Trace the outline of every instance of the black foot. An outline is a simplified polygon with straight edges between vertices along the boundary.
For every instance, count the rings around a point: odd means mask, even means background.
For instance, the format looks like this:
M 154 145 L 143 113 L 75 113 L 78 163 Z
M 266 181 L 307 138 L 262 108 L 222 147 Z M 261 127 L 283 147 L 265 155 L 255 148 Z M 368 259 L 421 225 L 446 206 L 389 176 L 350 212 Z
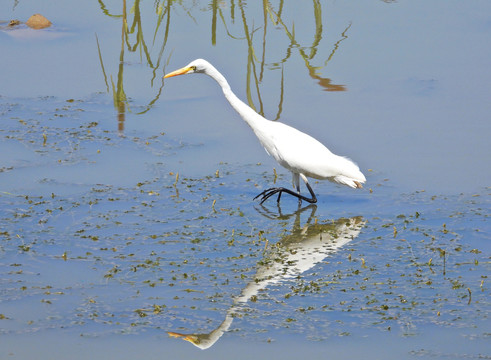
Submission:
M 277 202 L 279 202 L 281 195 L 281 194 L 284 189 L 285 188 L 271 188 L 265 190 L 252 199 L 255 200 L 260 197 L 261 197 L 260 204 L 262 204 L 269 198 L 277 193 L 279 194 L 278 197 Z
M 270 188 L 265 190 L 259 194 L 254 198 L 254 200 L 260 197 L 261 197 L 260 204 L 262 204 L 273 195 L 278 194 L 277 202 L 279 203 L 282 193 L 285 192 L 289 194 L 298 198 L 299 199 L 299 203 L 303 200 L 308 202 L 312 204 L 317 202 L 317 200 L 313 192 L 310 188 L 310 186 L 308 186 L 312 196 L 312 198 L 308 198 L 288 189 L 280 187 L 276 188 Z

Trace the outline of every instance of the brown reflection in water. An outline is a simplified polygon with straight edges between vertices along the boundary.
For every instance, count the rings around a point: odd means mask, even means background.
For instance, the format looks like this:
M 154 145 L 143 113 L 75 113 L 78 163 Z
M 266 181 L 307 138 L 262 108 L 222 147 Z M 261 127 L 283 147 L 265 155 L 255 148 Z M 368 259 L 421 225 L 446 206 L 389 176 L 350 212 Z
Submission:
M 347 32 L 351 26 L 351 22 L 341 34 L 341 39 L 336 42 L 331 53 L 322 66 L 316 66 L 312 65 L 312 60 L 316 55 L 318 46 L 322 37 L 323 28 L 322 25 L 322 16 L 321 5 L 319 1 L 314 1 L 314 11 L 315 27 L 314 40 L 312 46 L 308 47 L 304 47 L 299 44 L 295 38 L 294 31 L 290 31 L 283 21 L 279 13 L 275 12 L 271 6 L 269 10 L 276 18 L 276 25 L 281 25 L 291 42 L 290 46 L 290 50 L 294 48 L 299 50 L 299 54 L 303 59 L 311 78 L 317 80 L 318 84 L 326 91 L 346 91 L 345 85 L 333 84 L 331 79 L 320 76 L 318 71 L 325 67 L 332 58 L 339 47 L 339 45 L 343 40 L 347 39 Z M 306 49 L 310 49 L 310 54 L 307 54 Z
M 264 108 L 260 85 L 263 80 L 265 68 L 278 68 L 281 64 L 281 78 L 279 88 L 278 110 L 274 120 L 278 120 L 281 116 L 284 93 L 284 67 L 296 49 L 304 61 L 310 77 L 316 81 L 325 91 L 346 91 L 346 86 L 334 83 L 330 78 L 322 77 L 320 72 L 333 57 L 341 42 L 347 38 L 347 32 L 352 24 L 347 26 L 341 34 L 341 38 L 334 44 L 331 54 L 321 65 L 313 66 L 323 34 L 322 13 L 322 8 L 320 0 L 313 0 L 313 13 L 315 28 L 312 44 L 308 46 L 302 46 L 295 37 L 294 25 L 290 28 L 286 26 L 283 20 L 284 1 L 279 1 L 277 9 L 267 0 L 263 0 L 262 24 L 258 26 L 254 24 L 254 18 L 251 25 L 246 14 L 247 5 L 244 1 L 240 0 L 236 4 L 232 0 L 228 6 L 230 10 L 230 22 L 235 25 L 235 8 L 239 8 L 244 37 L 231 36 L 222 8 L 226 7 L 224 2 L 213 1 L 211 5 L 212 17 L 212 45 L 216 45 L 217 33 L 217 14 L 218 14 L 229 37 L 238 40 L 243 40 L 247 41 L 246 70 L 246 93 L 248 105 L 264 117 Z M 271 21 L 273 28 L 282 27 L 290 43 L 283 53 L 283 57 L 270 63 L 266 63 L 268 25 Z M 262 28 L 262 36 L 261 47 L 254 47 L 254 34 Z
M 163 69 L 162 62 L 168 38 L 171 33 L 170 26 L 171 12 L 182 8 L 186 17 L 196 22 L 193 11 L 211 13 L 211 46 L 217 45 L 217 30 L 222 29 L 231 40 L 246 41 L 247 46 L 245 75 L 247 102 L 255 111 L 264 116 L 264 106 L 261 94 L 261 86 L 266 70 L 274 71 L 282 68 L 278 88 L 278 101 L 276 114 L 273 120 L 277 120 L 281 117 L 284 95 L 284 66 L 296 53 L 303 59 L 309 76 L 325 91 L 346 91 L 346 85 L 334 83 L 330 78 L 322 76 L 321 72 L 332 58 L 342 42 L 346 39 L 351 23 L 343 31 L 340 38 L 334 45 L 329 57 L 319 61 L 318 49 L 324 34 L 322 18 L 322 3 L 318 0 L 312 0 L 313 21 L 306 23 L 315 26 L 311 44 L 304 46 L 296 38 L 294 25 L 288 26 L 283 22 L 285 2 L 280 0 L 275 6 L 270 1 L 262 0 L 262 10 L 258 25 L 257 18 L 247 12 L 247 3 L 242 0 L 226 2 L 213 0 L 206 9 L 194 3 L 190 4 L 169 0 L 155 1 L 152 5 L 155 9 L 156 21 L 153 29 L 144 35 L 143 20 L 147 28 L 151 22 L 142 19 L 140 8 L 141 0 L 133 0 L 131 7 L 131 12 L 127 12 L 127 0 L 122 0 L 122 13 L 115 13 L 109 10 L 104 1 L 98 0 L 102 12 L 108 17 L 121 19 L 121 43 L 116 83 L 111 75 L 106 74 L 103 58 L 103 45 L 95 35 L 101 67 L 107 91 L 112 94 L 118 121 L 118 131 L 123 134 L 126 112 L 131 111 L 129 98 L 124 88 L 124 69 L 127 64 L 125 59 L 128 55 L 139 54 L 140 60 L 151 69 L 152 75 L 148 85 L 153 89 L 155 79 L 161 82 L 155 86 L 155 95 L 137 114 L 143 114 L 150 110 L 159 98 L 163 88 L 163 80 L 159 74 Z M 289 42 L 283 51 L 276 51 L 272 56 L 277 58 L 267 63 L 267 52 L 271 47 L 268 43 L 268 31 L 277 31 L 279 27 L 283 31 Z M 149 49 L 154 48 L 156 40 L 161 41 L 160 50 L 153 58 Z M 295 19 L 288 19 L 288 23 L 305 23 Z M 238 36 L 233 31 L 239 31 L 244 35 Z M 151 44 L 146 40 L 151 33 Z M 261 34 L 258 47 L 257 34 Z M 171 55 L 170 52 L 167 56 L 167 62 Z M 144 6 L 150 6 L 144 2 Z M 277 54 L 281 54 L 278 59 Z
M 125 115 L 127 111 L 131 111 L 128 99 L 124 89 L 125 48 L 131 53 L 140 52 L 140 61 L 142 61 L 143 55 L 147 65 L 152 69 L 152 75 L 149 86 L 153 87 L 155 78 L 157 77 L 157 70 L 161 68 L 161 62 L 169 34 L 170 30 L 170 16 L 172 0 L 164 1 L 156 5 L 157 20 L 152 43 L 154 45 L 162 22 L 165 20 L 165 28 L 162 43 L 156 61 L 153 60 L 144 37 L 140 7 L 140 0 L 135 0 L 132 7 L 132 13 L 133 17 L 131 26 L 128 26 L 128 18 L 126 0 L 122 0 L 122 14 L 112 14 L 107 8 L 103 1 L 99 0 L 100 7 L 104 14 L 110 17 L 117 18 L 121 18 L 122 22 L 121 35 L 121 45 L 116 86 L 114 83 L 112 75 L 110 77 L 111 87 L 109 85 L 105 69 L 99 40 L 96 33 L 96 39 L 99 57 L 108 94 L 111 88 L 115 109 L 117 113 L 118 125 L 118 132 L 123 135 L 125 122 Z M 160 85 L 157 90 L 155 97 L 149 101 L 142 111 L 137 112 L 136 114 L 142 114 L 147 112 L 159 98 L 163 87 L 163 80 L 159 75 Z M 130 37 L 134 37 L 134 44 L 130 38 Z

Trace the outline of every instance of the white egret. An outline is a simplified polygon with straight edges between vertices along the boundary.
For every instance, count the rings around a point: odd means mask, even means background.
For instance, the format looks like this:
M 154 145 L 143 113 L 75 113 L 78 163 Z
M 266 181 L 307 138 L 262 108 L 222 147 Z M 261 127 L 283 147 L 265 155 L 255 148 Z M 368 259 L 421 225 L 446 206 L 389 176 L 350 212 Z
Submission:
M 297 192 L 281 187 L 267 188 L 253 199 L 260 198 L 261 204 L 273 195 L 278 193 L 278 203 L 283 192 L 290 194 L 298 198 L 300 203 L 302 200 L 312 203 L 316 203 L 317 199 L 306 177 L 324 180 L 325 179 L 354 188 L 361 188 L 366 179 L 356 164 L 347 158 L 333 154 L 330 150 L 317 140 L 310 136 L 292 127 L 277 121 L 271 121 L 258 114 L 254 110 L 239 99 L 232 91 L 225 77 L 208 62 L 202 59 L 197 59 L 182 68 L 165 75 L 164 78 L 193 73 L 203 73 L 213 78 L 221 87 L 225 97 L 232 106 L 252 129 L 267 153 L 273 157 L 282 166 L 292 172 L 293 178 L 293 184 Z M 301 177 L 310 193 L 311 199 L 300 194 L 300 179 Z

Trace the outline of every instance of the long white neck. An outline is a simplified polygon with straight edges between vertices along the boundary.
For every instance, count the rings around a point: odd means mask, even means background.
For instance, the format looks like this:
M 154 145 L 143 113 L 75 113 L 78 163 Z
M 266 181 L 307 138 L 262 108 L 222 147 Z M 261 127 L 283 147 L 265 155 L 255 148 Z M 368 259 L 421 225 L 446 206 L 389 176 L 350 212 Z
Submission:
M 210 65 L 206 72 L 206 74 L 213 78 L 221 87 L 225 97 L 231 105 L 239 114 L 243 119 L 252 129 L 256 129 L 256 125 L 258 122 L 269 121 L 257 113 L 250 107 L 238 98 L 232 91 L 230 86 L 224 76 L 217 70 L 211 65 Z

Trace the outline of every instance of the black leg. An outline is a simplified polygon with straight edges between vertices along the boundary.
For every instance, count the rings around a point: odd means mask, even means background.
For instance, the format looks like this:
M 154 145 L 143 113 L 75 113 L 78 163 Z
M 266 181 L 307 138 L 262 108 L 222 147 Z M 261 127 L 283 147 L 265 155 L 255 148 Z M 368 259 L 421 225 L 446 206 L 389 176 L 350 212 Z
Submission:
M 282 194 L 284 192 L 296 197 L 301 201 L 303 200 L 308 202 L 312 204 L 317 202 L 317 199 L 312 189 L 307 182 L 306 185 L 311 195 L 311 199 L 304 196 L 289 189 L 280 187 L 276 188 L 270 188 L 265 190 L 256 196 L 254 200 L 261 197 L 260 204 L 264 203 L 268 199 L 273 195 L 278 194 L 277 202 L 279 202 Z

